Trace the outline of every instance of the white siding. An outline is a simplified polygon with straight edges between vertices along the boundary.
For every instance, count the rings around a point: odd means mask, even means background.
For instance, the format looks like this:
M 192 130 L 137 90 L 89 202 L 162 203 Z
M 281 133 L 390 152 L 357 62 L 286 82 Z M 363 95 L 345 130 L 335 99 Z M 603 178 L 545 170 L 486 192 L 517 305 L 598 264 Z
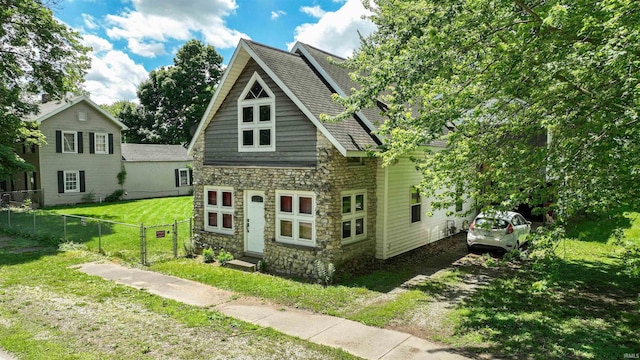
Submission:
M 462 218 L 454 216 L 446 216 L 447 209 L 433 211 L 432 217 L 425 214 L 431 210 L 429 198 L 422 198 L 421 215 L 421 221 L 411 224 L 410 197 L 411 187 L 419 184 L 421 180 L 421 174 L 415 169 L 415 165 L 407 158 L 402 158 L 395 164 L 389 167 L 378 170 L 377 188 L 378 194 L 378 214 L 377 235 L 376 258 L 386 259 L 403 253 L 443 238 L 448 235 L 446 231 L 447 220 L 453 220 L 457 229 L 461 228 L 462 223 L 465 219 L 470 220 L 473 216 Z M 467 201 L 464 205 L 464 210 L 469 208 L 471 202 Z
M 70 204 L 82 202 L 85 195 L 93 193 L 96 200 L 109 194 L 119 188 L 116 175 L 120 172 L 121 154 L 121 130 L 119 126 L 82 100 L 77 104 L 43 121 L 39 128 L 45 136 L 47 143 L 39 148 L 39 175 L 42 182 L 38 185 L 44 190 L 44 200 L 45 206 L 49 206 L 61 204 Z M 86 193 L 58 193 L 58 186 L 57 171 L 85 171 L 86 187 Z M 83 132 L 83 153 L 56 153 L 56 130 Z M 114 138 L 114 149 L 113 154 L 90 154 L 89 147 L 89 132 L 100 133 L 112 133 Z M 85 121 L 78 121 L 78 111 L 84 111 L 87 117 Z
M 187 168 L 192 162 L 182 161 L 156 162 L 123 162 L 127 175 L 124 186 L 127 194 L 123 199 L 136 199 L 171 196 L 188 195 L 192 193 L 192 186 L 175 187 L 175 169 L 182 169 Z

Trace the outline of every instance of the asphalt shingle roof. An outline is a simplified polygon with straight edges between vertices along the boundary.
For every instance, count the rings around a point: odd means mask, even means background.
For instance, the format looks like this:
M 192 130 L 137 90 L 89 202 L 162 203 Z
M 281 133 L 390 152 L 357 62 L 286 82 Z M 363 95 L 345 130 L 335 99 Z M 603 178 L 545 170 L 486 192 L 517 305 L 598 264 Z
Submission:
M 328 85 L 300 55 L 284 51 L 253 42 L 246 41 L 256 54 L 294 94 L 315 117 L 320 120 L 320 114 L 336 115 L 343 111 L 343 107 L 332 100 L 333 93 Z M 369 148 L 374 148 L 378 145 L 367 128 L 353 117 L 338 123 L 326 123 L 322 124 L 337 141 L 348 151 L 360 151 Z

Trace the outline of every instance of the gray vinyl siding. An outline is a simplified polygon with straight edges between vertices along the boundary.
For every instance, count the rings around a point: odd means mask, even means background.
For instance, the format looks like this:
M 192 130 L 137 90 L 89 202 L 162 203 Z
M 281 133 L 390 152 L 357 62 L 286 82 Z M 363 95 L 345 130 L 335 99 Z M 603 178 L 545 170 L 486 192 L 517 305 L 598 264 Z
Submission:
M 258 65 L 254 61 L 250 60 L 205 131 L 205 165 L 255 166 L 315 166 L 317 161 L 316 146 L 316 128 L 311 122 Z M 251 77 L 256 70 L 275 96 L 275 122 L 276 152 L 238 152 L 238 99 Z
M 44 206 L 82 202 L 84 196 L 93 191 L 96 201 L 119 188 L 116 176 L 120 171 L 121 144 L 121 131 L 120 127 L 87 103 L 82 101 L 77 104 L 41 122 L 40 129 L 46 137 L 47 144 L 39 147 L 40 185 L 44 192 Z M 85 193 L 58 193 L 57 171 L 85 171 Z M 82 132 L 83 140 L 83 153 L 56 153 L 56 130 Z M 90 133 L 113 133 L 114 154 L 91 154 L 89 150 L 90 138 Z M 78 121 L 77 111 L 85 111 L 87 115 L 87 121 Z

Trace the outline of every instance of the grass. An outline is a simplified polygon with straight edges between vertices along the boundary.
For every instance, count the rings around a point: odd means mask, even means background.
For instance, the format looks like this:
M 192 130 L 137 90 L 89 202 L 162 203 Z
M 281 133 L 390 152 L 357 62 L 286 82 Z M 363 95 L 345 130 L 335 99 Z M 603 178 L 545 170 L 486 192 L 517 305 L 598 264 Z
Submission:
M 183 220 L 191 218 L 192 210 L 192 197 L 177 197 L 140 200 L 98 204 L 86 204 L 56 207 L 28 212 L 0 212 L 0 226 L 18 234 L 34 236 L 55 244 L 62 242 L 71 242 L 83 244 L 91 251 L 102 252 L 110 256 L 120 258 L 129 263 L 140 262 L 140 225 L 166 225 L 147 230 L 147 259 L 151 262 L 163 260 L 173 255 L 172 238 L 172 225 L 175 220 Z M 189 222 L 181 222 L 178 226 L 179 242 L 178 251 L 183 251 L 182 243 L 189 238 Z M 76 217 L 65 217 L 61 215 L 72 215 L 109 221 L 103 222 L 92 220 L 83 221 Z M 157 230 L 165 231 L 165 238 L 156 238 L 155 234 Z
M 17 238 L 11 240 L 12 247 L 4 242 L 0 249 L 0 346 L 21 359 L 137 359 L 169 358 L 182 359 L 201 358 L 224 359 L 228 358 L 269 359 L 292 358 L 349 359 L 354 357 L 339 350 L 313 344 L 227 317 L 215 311 L 183 304 L 82 273 L 70 267 L 81 263 L 102 259 L 101 255 L 80 250 L 61 251 L 51 245 L 35 252 L 17 254 L 9 252 L 15 244 L 34 245 L 33 240 Z

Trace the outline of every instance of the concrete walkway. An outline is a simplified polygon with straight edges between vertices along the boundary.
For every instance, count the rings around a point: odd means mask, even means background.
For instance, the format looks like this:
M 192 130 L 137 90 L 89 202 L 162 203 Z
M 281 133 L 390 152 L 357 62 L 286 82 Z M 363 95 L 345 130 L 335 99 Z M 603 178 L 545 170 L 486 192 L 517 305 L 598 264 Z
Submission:
M 449 360 L 469 359 L 451 352 L 445 347 L 437 345 L 405 333 L 372 327 L 346 319 L 304 311 L 292 308 L 265 304 L 259 300 L 245 297 L 232 300 L 234 293 L 192 281 L 148 271 L 128 268 L 112 263 L 86 263 L 76 267 L 81 271 L 139 289 L 144 289 L 152 294 L 197 306 L 210 307 L 228 316 L 266 327 L 270 327 L 283 333 L 316 343 L 342 349 L 357 356 L 367 359 L 402 360 L 416 359 Z

